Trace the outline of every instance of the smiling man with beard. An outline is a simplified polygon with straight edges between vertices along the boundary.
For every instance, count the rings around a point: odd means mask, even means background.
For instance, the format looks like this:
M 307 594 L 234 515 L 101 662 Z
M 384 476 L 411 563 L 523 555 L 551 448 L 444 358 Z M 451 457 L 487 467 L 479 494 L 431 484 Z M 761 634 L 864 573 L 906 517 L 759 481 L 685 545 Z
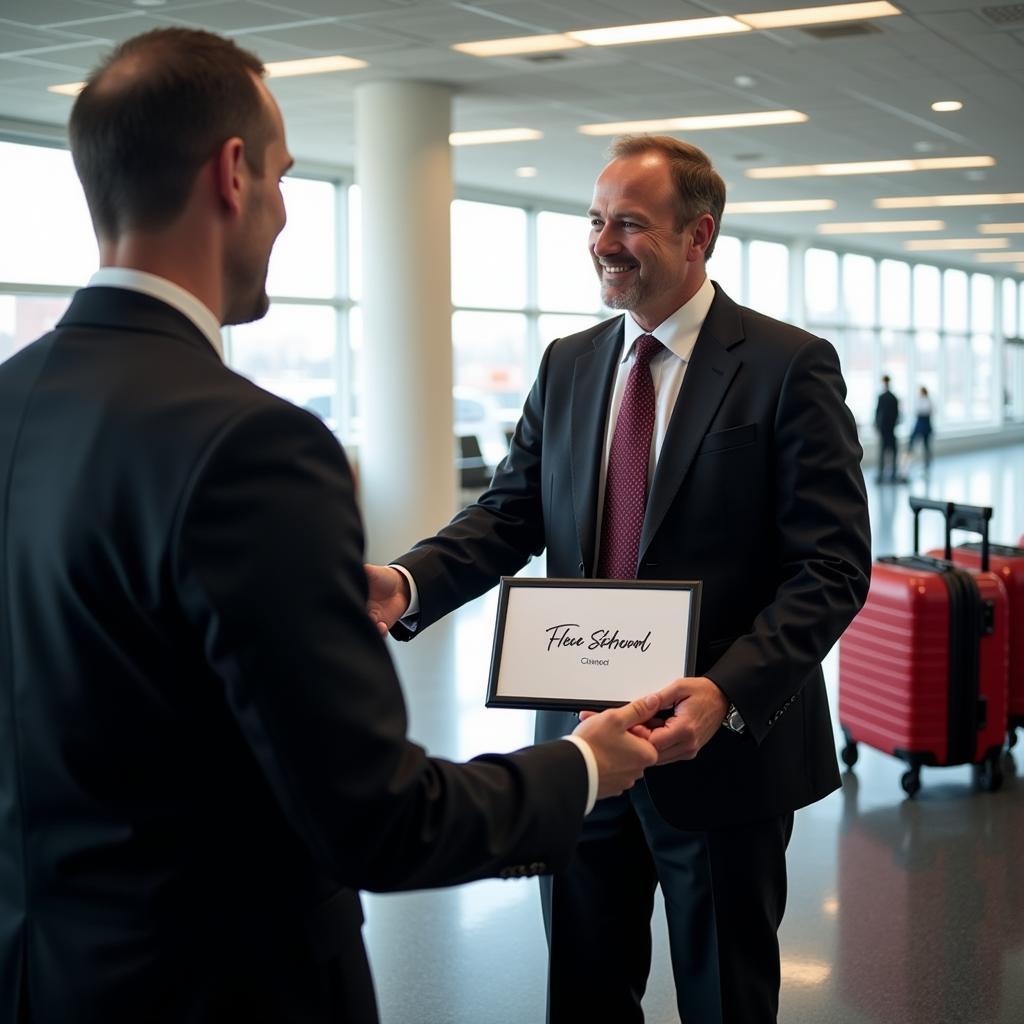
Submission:
M 688 1024 L 768 1024 L 777 1018 L 780 978 L 778 933 L 786 902 L 786 853 L 795 810 L 823 797 L 840 784 L 821 661 L 865 600 L 870 563 L 868 520 L 857 433 L 835 351 L 828 342 L 736 304 L 705 275 L 725 206 L 725 186 L 703 151 L 667 136 L 620 138 L 594 188 L 589 246 L 606 304 L 627 313 L 547 346 L 509 450 L 486 493 L 441 530 L 387 567 L 368 566 L 371 618 L 407 640 L 546 549 L 549 576 L 703 580 L 696 677 L 678 679 L 664 690 L 678 703 L 672 716 L 651 734 L 661 760 L 628 795 L 598 802 L 569 866 L 541 884 L 549 946 L 549 1020 L 554 1024 L 587 1020 L 638 1023 L 651 957 L 650 920 L 656 886 L 663 888 L 680 1018 Z M 562 734 L 573 717 L 546 711 L 537 715 L 538 738 Z

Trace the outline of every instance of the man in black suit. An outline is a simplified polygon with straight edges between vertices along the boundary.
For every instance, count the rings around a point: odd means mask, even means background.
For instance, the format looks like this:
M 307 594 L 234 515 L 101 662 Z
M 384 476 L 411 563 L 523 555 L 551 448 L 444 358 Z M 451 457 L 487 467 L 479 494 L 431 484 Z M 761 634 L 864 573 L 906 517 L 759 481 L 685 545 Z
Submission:
M 656 884 L 663 885 L 680 1016 L 689 1024 L 759 1024 L 776 1020 L 780 977 L 778 933 L 786 898 L 785 853 L 796 809 L 823 797 L 840 784 L 821 662 L 866 597 L 870 561 L 868 519 L 857 435 L 835 351 L 826 341 L 737 305 L 705 275 L 725 203 L 725 186 L 702 151 L 669 137 L 622 138 L 597 181 L 591 212 L 590 248 L 606 305 L 629 312 L 548 346 L 509 451 L 487 492 L 436 535 L 386 567 L 368 566 L 371 617 L 403 639 L 416 634 L 544 549 L 551 577 L 606 576 L 703 580 L 696 677 L 678 680 L 664 691 L 680 701 L 665 726 L 651 733 L 661 760 L 627 796 L 603 801 L 584 829 L 575 859 L 542 889 L 550 952 L 549 1020 L 555 1024 L 586 1020 L 637 1022 L 650 963 L 650 917 Z M 542 712 L 537 719 L 537 737 L 557 735 L 572 717 Z M 640 492 L 626 493 L 622 482 L 640 464 Z
M 71 112 L 71 146 L 99 239 L 102 267 L 55 329 L 0 366 L 0 1017 L 23 1024 L 371 1024 L 377 1016 L 363 943 L 358 888 L 393 890 L 540 873 L 568 862 L 585 811 L 598 795 L 622 792 L 658 757 L 641 727 L 658 705 L 649 699 L 589 721 L 570 739 L 459 765 L 431 758 L 407 739 L 404 703 L 386 648 L 367 616 L 361 528 L 344 453 L 320 421 L 224 368 L 218 325 L 256 319 L 268 309 L 265 281 L 271 246 L 286 221 L 279 180 L 291 164 L 280 116 L 255 57 L 208 33 L 168 28 L 127 41 L 90 79 Z
M 877 482 L 900 482 L 898 470 L 898 447 L 895 432 L 900 419 L 899 400 L 891 390 L 891 378 L 885 374 L 882 378 L 882 389 L 877 400 L 874 421 L 879 438 L 879 456 Z

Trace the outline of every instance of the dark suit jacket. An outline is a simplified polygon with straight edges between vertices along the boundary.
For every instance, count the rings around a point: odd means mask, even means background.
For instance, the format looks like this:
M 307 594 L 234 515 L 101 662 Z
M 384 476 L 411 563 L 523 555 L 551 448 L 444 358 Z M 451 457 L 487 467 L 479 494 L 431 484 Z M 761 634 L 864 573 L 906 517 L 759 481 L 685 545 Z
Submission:
M 16 1022 L 20 997 L 41 1024 L 372 1021 L 377 1016 L 361 938 L 358 888 L 395 891 L 556 868 L 571 856 L 586 797 L 586 770 L 578 751 L 565 742 L 460 766 L 430 758 L 408 739 L 400 686 L 383 643 L 366 615 L 361 529 L 346 461 L 336 441 L 316 418 L 267 393 L 225 367 L 197 328 L 169 306 L 128 290 L 93 288 L 79 292 L 57 329 L 0 366 L 0 1021 Z
M 820 663 L 865 599 L 870 567 L 868 514 L 860 461 L 862 454 L 835 351 L 827 342 L 735 304 L 718 287 L 692 354 L 652 481 L 640 548 L 638 575 L 642 578 L 703 580 L 696 673 L 710 676 L 736 705 L 748 726 L 745 736 L 722 729 L 693 761 L 649 769 L 646 780 L 661 814 L 681 828 L 710 828 L 779 814 L 817 800 L 839 785 L 833 735 Z M 551 577 L 585 577 L 595 572 L 596 504 L 610 393 L 623 339 L 621 316 L 548 346 L 506 459 L 497 469 L 490 489 L 436 536 L 397 560 L 411 571 L 419 589 L 421 629 L 519 569 L 529 555 L 547 550 L 547 571 Z M 558 735 L 573 717 L 544 712 L 538 715 L 538 736 Z

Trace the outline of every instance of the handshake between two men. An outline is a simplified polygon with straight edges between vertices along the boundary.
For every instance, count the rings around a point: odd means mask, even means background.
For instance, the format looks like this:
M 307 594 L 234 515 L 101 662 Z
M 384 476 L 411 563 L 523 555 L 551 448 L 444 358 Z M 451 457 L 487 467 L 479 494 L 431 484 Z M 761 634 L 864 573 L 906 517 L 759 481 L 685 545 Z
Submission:
M 599 778 L 598 799 L 613 796 L 631 787 L 647 768 L 680 760 L 691 760 L 721 727 L 728 708 L 728 699 L 715 683 L 706 677 L 678 678 L 660 690 L 624 706 L 599 712 L 582 711 L 574 735 L 586 741 L 594 755 Z M 407 576 L 393 567 L 366 564 L 368 591 L 367 614 L 385 636 L 398 621 L 409 614 L 412 596 Z

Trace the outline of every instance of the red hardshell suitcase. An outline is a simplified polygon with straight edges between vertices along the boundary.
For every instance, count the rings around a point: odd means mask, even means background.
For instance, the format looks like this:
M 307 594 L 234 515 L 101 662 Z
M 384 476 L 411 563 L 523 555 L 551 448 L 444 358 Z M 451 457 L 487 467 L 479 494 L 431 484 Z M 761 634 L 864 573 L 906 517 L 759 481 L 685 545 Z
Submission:
M 1017 739 L 1017 729 L 1024 726 L 1024 546 L 990 544 L 989 549 L 989 569 L 1002 579 L 1008 595 L 1009 635 L 1008 701 L 1007 745 L 1013 748 Z M 982 545 L 977 543 L 957 545 L 951 552 L 932 551 L 928 553 L 937 556 L 951 557 L 955 563 L 973 570 L 980 569 L 982 561 Z
M 859 742 L 896 756 L 909 765 L 900 782 L 911 797 L 920 787 L 920 767 L 974 764 L 976 783 L 990 792 L 1002 785 L 1001 750 L 1006 729 L 1008 673 L 1008 614 L 1006 590 L 1000 577 L 990 571 L 971 572 L 948 560 L 916 555 L 880 558 L 874 564 L 867 602 L 840 639 L 839 678 L 839 719 L 847 741 L 841 757 L 850 768 L 857 762 Z M 915 552 L 918 547 L 918 518 L 923 509 L 935 509 L 945 514 L 947 543 L 951 529 L 969 529 L 983 534 L 984 564 L 988 561 L 988 522 L 992 510 L 912 497 Z

